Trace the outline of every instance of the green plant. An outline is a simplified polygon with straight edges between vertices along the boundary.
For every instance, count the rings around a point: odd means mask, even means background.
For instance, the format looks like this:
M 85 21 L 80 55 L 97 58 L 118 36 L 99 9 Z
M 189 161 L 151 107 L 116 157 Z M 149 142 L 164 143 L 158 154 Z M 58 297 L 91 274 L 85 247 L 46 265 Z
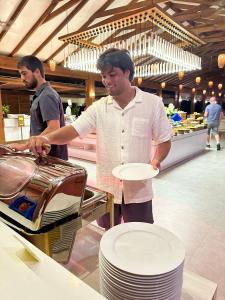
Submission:
M 2 107 L 2 112 L 5 114 L 9 113 L 10 109 L 10 105 L 3 104 Z

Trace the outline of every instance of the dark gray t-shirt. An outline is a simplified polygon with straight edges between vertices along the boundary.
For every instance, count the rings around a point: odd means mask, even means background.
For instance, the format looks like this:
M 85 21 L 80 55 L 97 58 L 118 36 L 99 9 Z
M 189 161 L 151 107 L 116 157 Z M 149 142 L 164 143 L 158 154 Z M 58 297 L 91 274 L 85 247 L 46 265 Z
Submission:
M 33 98 L 30 114 L 31 114 L 30 131 L 30 136 L 40 135 L 47 127 L 47 121 L 52 120 L 60 120 L 60 127 L 65 126 L 64 114 L 61 100 L 57 92 L 47 83 L 42 84 L 40 88 L 36 92 Z M 66 160 L 68 159 L 68 152 L 67 145 L 51 145 L 51 150 L 49 155 L 60 158 Z

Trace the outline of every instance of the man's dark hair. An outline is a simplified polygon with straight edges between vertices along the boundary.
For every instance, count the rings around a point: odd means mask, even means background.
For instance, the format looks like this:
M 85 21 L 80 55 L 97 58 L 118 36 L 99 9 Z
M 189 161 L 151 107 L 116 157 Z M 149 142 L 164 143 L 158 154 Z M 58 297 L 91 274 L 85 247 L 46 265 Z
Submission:
M 112 68 L 115 67 L 119 68 L 124 72 L 128 70 L 130 71 L 129 80 L 132 81 L 134 76 L 134 64 L 130 56 L 130 54 L 128 50 L 124 49 L 123 49 L 112 48 L 108 49 L 100 55 L 97 61 L 97 69 L 101 71 L 102 71 L 110 67 Z
M 39 69 L 42 76 L 44 78 L 45 76 L 43 64 L 37 57 L 30 55 L 29 55 L 21 58 L 17 64 L 17 68 L 20 69 L 21 67 L 25 67 L 33 72 L 37 69 Z

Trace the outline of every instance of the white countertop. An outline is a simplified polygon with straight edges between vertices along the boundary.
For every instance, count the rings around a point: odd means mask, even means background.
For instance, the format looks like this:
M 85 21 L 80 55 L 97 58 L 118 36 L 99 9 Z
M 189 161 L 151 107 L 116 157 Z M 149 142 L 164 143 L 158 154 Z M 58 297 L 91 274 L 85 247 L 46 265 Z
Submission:
M 29 299 L 36 300 L 52 300 L 69 300 L 80 299 L 103 300 L 105 298 L 60 265 L 22 237 L 6 225 L 0 221 L 0 298 L 6 300 L 25 300 Z M 37 261 L 24 247 L 28 247 L 38 259 Z

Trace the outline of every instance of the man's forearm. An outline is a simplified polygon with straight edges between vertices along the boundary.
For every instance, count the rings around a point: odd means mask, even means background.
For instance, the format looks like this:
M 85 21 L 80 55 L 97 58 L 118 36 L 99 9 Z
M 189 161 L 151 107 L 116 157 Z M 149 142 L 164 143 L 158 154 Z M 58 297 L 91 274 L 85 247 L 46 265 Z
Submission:
M 51 144 L 56 144 L 60 145 L 65 144 L 71 140 L 77 137 L 78 135 L 77 131 L 70 125 L 63 127 L 53 131 L 43 135 L 45 136 L 47 140 L 45 141 Z
M 157 145 L 156 148 L 156 149 L 153 160 L 158 160 L 160 164 L 164 159 L 165 159 L 169 152 L 171 147 L 171 141 L 169 141 L 171 140 L 167 141 Z

